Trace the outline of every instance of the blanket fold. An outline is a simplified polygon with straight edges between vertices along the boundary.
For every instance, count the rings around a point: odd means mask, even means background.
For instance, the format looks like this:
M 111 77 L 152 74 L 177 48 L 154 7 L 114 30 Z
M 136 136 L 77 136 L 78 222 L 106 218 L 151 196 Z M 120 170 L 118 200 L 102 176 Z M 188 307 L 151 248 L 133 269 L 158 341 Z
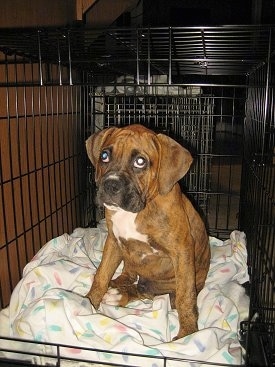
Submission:
M 156 296 L 153 301 L 147 300 L 133 302 L 123 308 L 102 304 L 97 312 L 85 296 L 89 290 L 96 270 L 100 262 L 107 233 L 105 222 L 101 221 L 97 228 L 77 228 L 71 235 L 65 234 L 48 242 L 25 267 L 22 278 L 14 290 L 8 307 L 0 312 L 0 357 L 23 359 L 42 364 L 56 364 L 57 352 L 56 344 L 63 344 L 58 353 L 67 359 L 62 361 L 63 365 L 70 364 L 70 359 L 85 361 L 80 366 L 90 365 L 91 361 L 97 361 L 93 366 L 101 361 L 105 363 L 117 363 L 118 365 L 163 366 L 163 356 L 167 357 L 166 366 L 193 366 L 201 364 L 190 361 L 202 361 L 214 363 L 241 364 L 243 351 L 238 340 L 239 323 L 248 316 L 249 301 L 242 284 L 248 281 L 246 242 L 245 233 L 233 230 L 228 240 L 222 241 L 213 237 L 209 237 L 211 249 L 211 264 L 205 286 L 198 296 L 199 321 L 199 331 L 177 341 L 170 341 L 176 336 L 179 324 L 176 310 L 171 309 L 168 295 Z M 3 337 L 19 338 L 21 340 L 11 342 Z M 37 344 L 23 342 L 24 339 L 36 341 Z M 122 264 L 116 272 L 115 277 L 122 271 Z M 19 352 L 30 353 L 30 356 Z M 39 357 L 39 352 L 45 355 Z M 43 343 L 54 343 L 49 345 Z M 177 361 L 171 359 L 182 359 Z

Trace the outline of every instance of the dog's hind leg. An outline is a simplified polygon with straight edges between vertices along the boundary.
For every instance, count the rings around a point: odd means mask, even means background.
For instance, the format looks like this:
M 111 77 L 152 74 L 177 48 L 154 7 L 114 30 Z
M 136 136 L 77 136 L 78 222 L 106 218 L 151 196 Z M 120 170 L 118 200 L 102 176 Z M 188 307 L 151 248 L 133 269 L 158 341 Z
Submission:
M 147 299 L 153 299 L 152 295 L 139 292 L 136 284 L 126 286 L 110 287 L 104 296 L 102 302 L 109 305 L 124 307 L 129 303 L 133 301 Z M 111 286 L 115 286 L 116 285 L 111 282 Z
M 140 277 L 138 283 L 137 287 L 140 292 L 142 293 L 151 294 L 155 296 L 158 295 L 169 294 L 173 292 L 175 292 L 175 280 L 174 278 L 162 280 L 149 280 L 145 278 Z
M 107 304 L 124 307 L 130 302 L 141 299 L 151 299 L 154 297 L 150 293 L 142 292 L 137 286 L 138 274 L 130 270 L 130 266 L 128 268 L 126 263 L 122 272 L 117 278 L 110 281 L 108 290 L 105 294 L 102 301 Z

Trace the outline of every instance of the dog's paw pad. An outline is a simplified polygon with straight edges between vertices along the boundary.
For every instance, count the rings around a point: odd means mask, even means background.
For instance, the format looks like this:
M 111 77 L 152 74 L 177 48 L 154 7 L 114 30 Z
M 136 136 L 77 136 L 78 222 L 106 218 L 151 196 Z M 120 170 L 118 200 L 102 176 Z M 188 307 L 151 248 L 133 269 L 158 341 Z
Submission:
M 102 300 L 102 303 L 109 305 L 116 306 L 118 306 L 122 297 L 122 296 L 117 288 L 109 288 L 107 292 L 105 294 Z

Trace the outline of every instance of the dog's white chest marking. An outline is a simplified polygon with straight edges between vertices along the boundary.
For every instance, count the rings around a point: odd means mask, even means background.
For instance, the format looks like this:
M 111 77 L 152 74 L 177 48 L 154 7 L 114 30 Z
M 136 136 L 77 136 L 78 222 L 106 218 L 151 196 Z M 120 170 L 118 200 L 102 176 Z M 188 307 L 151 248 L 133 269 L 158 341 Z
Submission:
M 113 232 L 119 243 L 121 238 L 126 240 L 133 239 L 148 243 L 148 239 L 147 235 L 142 234 L 138 232 L 136 227 L 135 220 L 137 216 L 137 213 L 128 212 L 120 208 L 112 206 L 105 206 L 114 212 L 111 218 L 113 225 Z

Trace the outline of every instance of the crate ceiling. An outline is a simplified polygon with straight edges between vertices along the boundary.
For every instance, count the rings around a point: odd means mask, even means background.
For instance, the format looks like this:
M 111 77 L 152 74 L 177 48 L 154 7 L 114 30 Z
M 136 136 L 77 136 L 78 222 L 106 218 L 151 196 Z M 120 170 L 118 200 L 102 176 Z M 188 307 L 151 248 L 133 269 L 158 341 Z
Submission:
M 179 27 L 110 29 L 96 30 L 83 28 L 63 29 L 44 29 L 38 30 L 28 29 L 10 30 L 0 29 L 0 49 L 10 55 L 18 55 L 26 59 L 55 63 L 88 71 L 93 74 L 131 74 L 139 77 L 157 74 L 164 74 L 171 77 L 190 74 L 197 75 L 246 75 L 267 60 L 269 55 L 274 55 L 275 45 L 275 26 L 223 26 L 219 27 Z

